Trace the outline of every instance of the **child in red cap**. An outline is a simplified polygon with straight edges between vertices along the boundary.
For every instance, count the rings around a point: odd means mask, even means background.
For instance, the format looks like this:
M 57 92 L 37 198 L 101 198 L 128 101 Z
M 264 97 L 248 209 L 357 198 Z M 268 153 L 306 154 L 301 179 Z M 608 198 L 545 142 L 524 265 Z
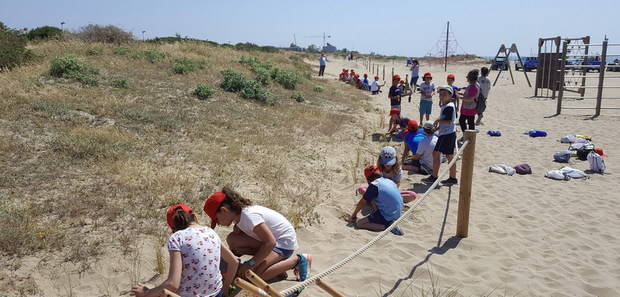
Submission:
M 435 86 L 431 83 L 432 79 L 432 75 L 429 71 L 423 75 L 423 82 L 420 86 L 420 91 L 421 95 L 419 107 L 420 118 L 419 122 L 423 122 L 423 117 L 426 116 L 426 120 L 429 120 L 430 116 L 432 112 L 432 98 L 435 93 Z
M 308 254 L 297 254 L 296 257 L 292 257 L 297 247 L 296 233 L 291 223 L 281 214 L 271 209 L 253 204 L 249 199 L 243 198 L 239 193 L 225 186 L 221 192 L 214 193 L 205 202 L 204 211 L 211 219 L 212 228 L 218 225 L 229 226 L 234 223 L 233 232 L 228 235 L 226 240 L 232 252 L 237 256 L 252 255 L 253 257 L 240 266 L 238 275 L 243 276 L 247 270 L 251 269 L 265 280 L 271 280 L 293 268 L 300 281 L 305 280 L 309 272 L 312 259 Z
M 379 76 L 375 76 L 374 79 L 375 80 L 371 83 L 370 88 L 372 95 L 375 95 L 381 92 L 381 87 L 382 87 L 386 84 L 380 84 L 379 81 Z
M 459 97 L 457 92 L 461 91 L 460 90 L 460 88 L 454 85 L 455 79 L 455 75 L 453 74 L 448 74 L 447 79 L 447 84 L 453 89 L 452 100 L 452 101 L 455 105 L 457 111 L 459 107 Z M 439 102 L 441 107 L 441 99 Z
M 184 204 L 176 204 L 169 207 L 167 211 L 167 223 L 174 233 L 170 237 L 167 244 L 170 255 L 170 261 L 168 277 L 162 284 L 154 288 L 150 289 L 141 284 L 133 287 L 130 294 L 137 297 L 150 296 L 162 296 L 164 288 L 170 290 L 183 297 L 198 296 L 228 296 L 228 290 L 237 270 L 238 260 L 227 247 L 221 246 L 220 238 L 211 228 L 199 225 L 196 217 L 191 208 Z
M 392 86 L 390 87 L 388 96 L 390 100 L 390 105 L 393 110 L 395 108 L 400 110 L 401 108 L 401 102 L 402 92 L 398 85 L 400 81 L 400 76 L 395 74 L 392 78 Z

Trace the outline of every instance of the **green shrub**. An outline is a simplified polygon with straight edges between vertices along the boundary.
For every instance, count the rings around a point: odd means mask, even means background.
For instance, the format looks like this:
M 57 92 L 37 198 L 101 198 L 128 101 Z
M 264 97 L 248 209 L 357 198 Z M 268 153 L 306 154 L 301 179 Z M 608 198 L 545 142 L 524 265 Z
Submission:
M 133 34 L 113 25 L 104 26 L 91 24 L 83 27 L 75 34 L 81 39 L 88 42 L 92 42 L 113 43 L 117 44 L 126 43 L 134 39 Z
M 277 82 L 285 88 L 288 89 L 294 90 L 299 80 L 295 72 L 294 72 L 287 70 L 276 68 L 272 70 L 272 79 Z
M 261 102 L 268 103 L 269 99 L 269 94 L 265 91 L 262 89 L 262 85 L 258 82 L 253 80 L 248 80 L 241 91 L 241 97 L 243 98 L 250 99 L 254 99 Z
M 43 27 L 38 27 L 32 30 L 27 33 L 27 37 L 29 40 L 42 39 L 60 38 L 62 35 L 62 30 L 56 27 L 50 26 L 41 26 Z
M 86 54 L 92 56 L 99 55 L 103 52 L 101 50 L 92 48 L 87 50 Z
M 117 47 L 113 49 L 113 54 L 117 55 L 121 55 L 122 56 L 126 55 L 130 52 L 129 48 L 123 47 Z
M 246 83 L 247 79 L 239 72 L 229 69 L 228 69 L 221 72 L 223 76 L 223 80 L 220 87 L 226 91 L 233 92 L 240 92 L 244 87 Z
M 86 85 L 96 86 L 99 82 L 97 77 L 99 70 L 87 64 L 73 55 L 64 55 L 66 56 L 57 57 L 52 60 L 51 65 L 50 73 L 52 76 L 70 79 L 74 79 Z
M 194 90 L 193 94 L 199 98 L 200 99 L 206 99 L 212 96 L 213 92 L 213 90 L 209 87 L 205 85 L 198 85 Z
M 152 63 L 156 63 L 164 59 L 165 58 L 165 54 L 156 49 L 148 49 L 136 55 L 136 57 L 141 58 L 143 58 Z
M 245 43 L 238 43 L 233 47 L 238 50 L 255 51 L 267 52 L 271 53 L 275 53 L 279 51 L 277 48 L 270 46 L 259 46 L 255 44 L 247 42 Z
M 206 62 L 204 61 L 198 61 L 185 58 L 181 58 L 183 59 L 176 59 L 172 67 L 173 72 L 177 74 L 186 74 L 190 72 L 193 72 L 199 69 L 203 69 Z
M 11 69 L 20 65 L 32 59 L 32 53 L 26 49 L 27 39 L 22 35 L 20 35 L 18 31 L 7 28 L 0 21 L 0 71 L 3 69 Z
M 298 102 L 304 102 L 305 100 L 303 94 L 299 92 L 294 92 L 291 96 L 291 98 L 297 101 Z
M 247 99 L 252 99 L 269 104 L 275 103 L 271 97 L 270 99 L 269 93 L 262 89 L 262 84 L 254 80 L 250 80 L 246 78 L 242 74 L 238 72 L 233 70 L 228 69 L 221 72 L 224 78 L 221 84 L 222 89 L 231 92 L 240 92 L 241 97 Z
M 325 90 L 321 87 L 317 87 L 319 86 L 313 88 L 314 93 L 315 92 L 320 93 L 324 91 Z
M 113 80 L 111 84 L 112 84 L 113 87 L 118 88 L 125 88 L 123 89 L 129 88 L 129 82 L 125 79 L 116 79 L 118 80 Z

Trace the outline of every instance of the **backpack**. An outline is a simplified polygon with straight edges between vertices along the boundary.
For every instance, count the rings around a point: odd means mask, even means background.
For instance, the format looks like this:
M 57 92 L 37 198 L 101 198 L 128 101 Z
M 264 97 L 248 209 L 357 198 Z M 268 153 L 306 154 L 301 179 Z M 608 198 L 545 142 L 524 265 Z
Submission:
M 498 137 L 502 135 L 500 131 L 493 130 L 489 130 L 487 133 L 489 136 Z
M 597 173 L 604 173 L 604 172 L 606 168 L 603 158 L 597 153 L 593 151 L 592 151 L 587 155 L 587 159 L 589 162 L 591 171 Z
M 576 151 L 577 156 L 577 160 L 578 159 L 582 161 L 586 161 L 587 159 L 588 154 L 594 150 L 590 148 L 581 148 Z
M 509 176 L 513 176 L 516 171 L 516 170 L 510 167 L 503 164 L 496 164 L 489 167 L 489 172 L 491 172 L 508 175 Z
M 532 172 L 531 167 L 526 163 L 522 163 L 524 164 L 519 164 L 513 167 L 515 169 L 516 173 L 521 175 L 528 174 L 532 174 Z
M 572 153 L 568 150 L 562 150 L 564 151 L 556 152 L 553 156 L 554 160 L 557 162 L 562 163 L 566 163 L 570 160 L 571 154 Z
M 574 143 L 577 137 L 574 135 L 565 135 L 567 136 L 563 136 L 560 140 L 561 143 Z
M 570 178 L 578 179 L 583 178 L 587 178 L 587 177 L 586 173 L 580 170 L 568 167 L 564 167 L 559 170 L 564 174 L 564 175 Z
M 569 150 L 589 149 L 593 150 L 594 149 L 594 145 L 588 141 L 586 142 L 576 142 L 571 144 L 569 148 Z
M 569 180 L 570 178 L 570 177 L 564 174 L 559 170 L 550 170 L 545 173 L 545 177 L 556 180 Z

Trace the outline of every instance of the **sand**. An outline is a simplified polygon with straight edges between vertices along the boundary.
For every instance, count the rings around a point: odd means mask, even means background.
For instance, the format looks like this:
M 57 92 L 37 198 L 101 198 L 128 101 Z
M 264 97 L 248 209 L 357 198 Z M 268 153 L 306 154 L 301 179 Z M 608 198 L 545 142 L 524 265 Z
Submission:
M 528 87 L 522 72 L 515 73 L 515 85 L 511 84 L 509 74 L 504 71 L 490 93 L 486 115 L 477 140 L 469 234 L 464 240 L 454 237 L 459 187 L 441 187 L 420 205 L 414 216 L 401 226 L 406 236 L 390 235 L 352 262 L 325 279 L 347 296 L 420 296 L 434 285 L 445 292 L 452 290 L 460 296 L 620 296 L 620 215 L 617 204 L 620 188 L 615 172 L 620 160 L 618 148 L 620 115 L 611 110 L 594 120 L 588 119 L 594 110 L 570 110 L 554 118 L 556 104 L 554 100 L 533 97 L 534 89 Z M 315 256 L 313 272 L 321 271 L 340 260 L 372 238 L 377 233 L 347 227 L 341 215 L 350 213 L 357 198 L 353 195 L 356 184 L 343 185 L 319 207 L 324 223 L 299 231 L 300 249 Z M 558 140 L 567 134 L 584 134 L 592 136 L 595 144 L 610 155 L 605 160 L 608 169 L 605 175 L 594 174 L 585 180 L 555 181 L 544 177 L 544 171 L 559 168 L 563 165 L 553 162 L 552 153 L 568 148 Z M 488 172 L 488 166 L 497 163 L 504 163 L 512 166 L 524 162 L 531 165 L 534 174 L 523 176 L 506 176 Z M 332 58 L 327 66 L 325 79 L 335 79 L 342 68 L 353 68 L 363 74 L 361 61 L 351 62 Z M 382 132 L 377 117 L 367 116 L 376 126 L 359 145 L 365 150 L 379 149 L 383 143 L 372 142 L 371 134 Z M 421 64 L 421 73 L 432 71 L 435 84 L 444 84 L 446 75 L 442 66 Z M 409 174 L 400 187 L 424 193 L 425 187 L 419 182 L 423 175 Z M 465 85 L 465 73 L 477 65 L 450 65 L 448 71 L 457 75 L 457 86 Z M 410 102 L 403 102 L 403 115 L 418 119 L 417 107 L 418 95 Z M 385 92 L 372 98 L 373 103 L 386 115 L 390 105 Z M 531 138 L 522 133 L 530 129 L 544 129 L 550 134 L 544 138 Z M 569 167 L 585 170 L 589 168 L 587 161 L 571 160 Z M 315 285 L 302 294 L 308 296 L 326 296 Z M 403 77 L 408 73 L 406 66 L 398 63 L 394 70 Z M 486 135 L 486 130 L 499 130 L 504 134 L 496 139 Z M 594 106 L 594 100 L 569 103 L 573 106 Z M 342 143 L 343 150 L 348 150 L 358 144 Z M 432 119 L 438 116 L 438 108 L 434 104 Z M 278 288 L 284 288 L 293 283 L 277 283 Z M 613 107 L 613 102 L 604 102 L 604 106 Z M 535 73 L 529 73 L 530 81 L 534 81 Z M 494 71 L 490 76 L 493 81 L 498 72 Z M 356 158 L 349 153 L 347 162 Z M 392 67 L 390 62 L 386 67 L 386 74 Z M 402 143 L 390 142 L 400 148 Z

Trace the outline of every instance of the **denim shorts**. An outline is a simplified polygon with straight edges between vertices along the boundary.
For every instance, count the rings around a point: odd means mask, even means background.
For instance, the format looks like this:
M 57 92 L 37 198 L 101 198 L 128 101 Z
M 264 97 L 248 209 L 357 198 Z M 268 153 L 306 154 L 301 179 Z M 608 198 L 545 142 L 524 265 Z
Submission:
M 391 225 L 393 221 L 389 221 L 385 219 L 378 209 L 377 211 L 375 211 L 367 217 L 369 222 L 371 223 L 383 225 L 386 227 L 390 226 Z
M 291 257 L 293 255 L 294 251 L 295 250 L 281 249 L 283 248 L 274 247 L 272 251 L 279 255 L 285 259 L 287 259 Z
M 425 114 L 430 115 L 432 112 L 432 108 L 433 102 L 429 100 L 420 100 L 419 111 L 420 114 Z

